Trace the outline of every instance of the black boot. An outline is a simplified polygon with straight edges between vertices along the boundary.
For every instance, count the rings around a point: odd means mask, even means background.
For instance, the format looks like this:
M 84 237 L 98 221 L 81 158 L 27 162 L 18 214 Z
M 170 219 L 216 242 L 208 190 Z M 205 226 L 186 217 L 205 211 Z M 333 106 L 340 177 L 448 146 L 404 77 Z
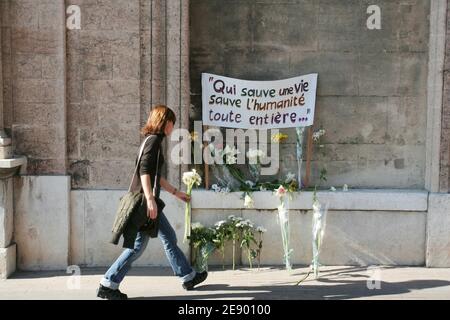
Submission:
M 194 286 L 201 283 L 206 280 L 206 279 L 208 275 L 207 271 L 205 271 L 201 273 L 196 273 L 195 277 L 191 280 L 183 283 L 183 285 L 182 285 L 185 290 L 190 290 L 194 289 Z
M 98 297 L 109 300 L 126 300 L 128 299 L 127 295 L 119 291 L 121 290 L 118 289 L 114 290 L 106 287 L 102 285 L 101 284 L 97 291 L 97 297 Z

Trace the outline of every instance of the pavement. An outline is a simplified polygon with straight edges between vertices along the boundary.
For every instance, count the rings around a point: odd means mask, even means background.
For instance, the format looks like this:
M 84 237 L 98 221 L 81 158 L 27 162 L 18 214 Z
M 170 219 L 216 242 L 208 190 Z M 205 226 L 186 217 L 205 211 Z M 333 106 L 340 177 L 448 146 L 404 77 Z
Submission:
M 229 269 L 224 270 L 220 267 L 210 268 L 208 279 L 192 291 L 185 291 L 181 286 L 179 281 L 168 267 L 133 268 L 124 280 L 120 288 L 122 292 L 127 293 L 130 299 L 195 300 L 278 300 L 283 299 L 298 300 L 349 299 L 418 300 L 427 299 L 446 300 L 450 299 L 450 268 L 438 269 L 419 267 L 379 267 L 368 269 L 364 267 L 340 266 L 323 266 L 318 280 L 311 275 L 299 285 L 295 283 L 303 278 L 308 271 L 307 267 L 296 267 L 290 272 L 279 267 L 266 267 L 250 269 L 242 268 L 233 271 Z M 97 300 L 96 291 L 99 281 L 107 268 L 89 268 L 80 270 L 80 276 L 62 271 L 30 272 L 17 272 L 6 280 L 0 280 L 0 300 Z

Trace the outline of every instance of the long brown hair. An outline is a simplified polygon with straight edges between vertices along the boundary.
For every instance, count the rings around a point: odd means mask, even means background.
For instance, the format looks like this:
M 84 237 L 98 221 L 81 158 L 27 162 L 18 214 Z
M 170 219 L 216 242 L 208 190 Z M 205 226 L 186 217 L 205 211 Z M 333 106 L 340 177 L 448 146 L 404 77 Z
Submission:
M 168 121 L 172 121 L 174 125 L 176 121 L 176 115 L 171 109 L 164 105 L 158 105 L 153 108 L 150 114 L 146 124 L 141 130 L 141 134 L 145 135 L 163 133 L 166 125 Z

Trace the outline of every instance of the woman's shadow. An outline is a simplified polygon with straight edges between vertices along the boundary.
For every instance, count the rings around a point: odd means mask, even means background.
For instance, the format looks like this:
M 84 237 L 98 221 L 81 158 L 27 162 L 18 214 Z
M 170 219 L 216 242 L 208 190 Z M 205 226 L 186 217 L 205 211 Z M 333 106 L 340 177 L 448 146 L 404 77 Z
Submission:
M 142 297 L 129 298 L 135 300 L 151 299 L 168 300 L 186 300 L 209 299 L 240 299 L 263 300 L 326 300 L 331 299 L 340 300 L 362 298 L 381 297 L 393 295 L 407 294 L 413 291 L 450 286 L 450 282 L 443 280 L 414 280 L 399 282 L 385 282 L 381 281 L 377 283 L 372 282 L 368 275 L 364 275 L 356 272 L 366 269 L 354 268 L 350 268 L 347 272 L 341 269 L 335 273 L 329 273 L 314 281 L 319 284 L 309 284 L 314 280 L 307 280 L 296 286 L 296 281 L 302 277 L 294 278 L 292 282 L 286 283 L 286 282 L 273 285 L 249 286 L 235 286 L 227 284 L 211 284 L 199 285 L 192 293 L 184 295 Z M 346 279 L 332 278 L 337 275 L 346 276 Z M 416 293 L 413 298 L 423 297 L 425 296 Z M 311 275 L 308 279 L 312 279 Z

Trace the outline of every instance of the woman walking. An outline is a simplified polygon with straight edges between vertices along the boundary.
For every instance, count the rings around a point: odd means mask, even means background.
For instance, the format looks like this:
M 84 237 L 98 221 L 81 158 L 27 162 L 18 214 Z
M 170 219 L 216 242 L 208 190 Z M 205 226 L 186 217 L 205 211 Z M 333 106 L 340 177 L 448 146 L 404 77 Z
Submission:
M 160 198 L 160 186 L 177 198 L 186 202 L 190 201 L 189 195 L 174 188 L 165 178 L 160 176 L 161 168 L 164 162 L 161 149 L 162 142 L 165 136 L 169 136 L 173 130 L 176 119 L 174 112 L 167 107 L 161 105 L 154 108 L 151 113 L 146 124 L 141 132 L 146 138 L 138 168 L 141 190 L 145 196 L 147 207 L 147 215 L 149 219 L 156 219 L 158 228 L 157 235 L 161 239 L 167 257 L 175 275 L 179 277 L 185 290 L 192 290 L 194 286 L 204 281 L 207 277 L 207 272 L 197 273 L 190 265 L 185 256 L 178 246 L 175 232 L 162 211 L 164 204 Z M 133 249 L 125 249 L 108 270 L 101 281 L 96 296 L 106 299 L 127 299 L 127 295 L 119 291 L 119 286 L 127 273 L 131 268 L 133 262 L 141 256 L 148 243 L 150 235 L 143 228 L 137 234 Z M 155 190 L 151 191 L 154 185 Z

